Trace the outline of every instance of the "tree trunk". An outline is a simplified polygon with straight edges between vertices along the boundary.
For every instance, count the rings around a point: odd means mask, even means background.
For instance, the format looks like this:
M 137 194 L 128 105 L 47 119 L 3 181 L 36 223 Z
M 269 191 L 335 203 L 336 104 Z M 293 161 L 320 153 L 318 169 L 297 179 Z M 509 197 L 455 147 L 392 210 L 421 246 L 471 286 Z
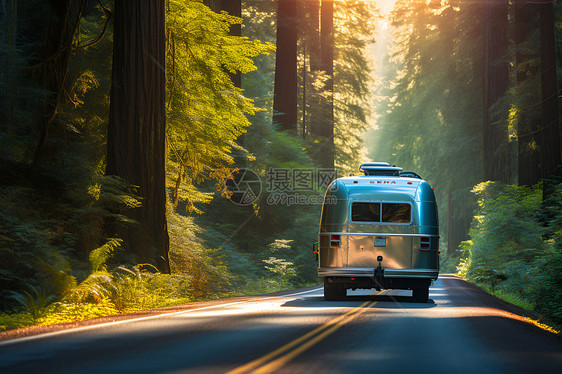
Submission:
M 554 28 L 554 16 L 553 3 L 550 1 L 539 5 L 540 19 L 541 59 L 542 113 L 541 149 L 542 163 L 542 177 L 547 178 L 553 174 L 555 170 L 561 163 L 560 126 L 559 122 L 558 93 L 555 51 Z
M 242 14 L 241 0 L 222 0 L 221 9 L 225 11 L 229 14 L 241 18 Z M 241 24 L 236 24 L 231 26 L 230 31 L 230 35 L 241 37 Z M 237 72 L 231 75 L 232 81 L 236 87 L 241 88 L 241 72 Z
M 216 13 L 220 12 L 223 0 L 203 0 L 203 3 Z M 229 0 L 225 0 L 227 1 Z
M 314 77 L 321 70 L 320 55 L 321 48 L 320 43 L 320 0 L 303 0 L 302 5 L 303 13 L 305 13 L 300 19 L 304 21 L 302 24 L 303 42 L 304 60 L 308 59 L 308 64 L 303 68 L 303 72 L 310 75 L 303 76 L 303 88 L 306 92 L 306 103 L 303 97 L 303 108 L 307 113 L 306 118 L 303 113 L 303 140 L 308 133 L 318 137 L 321 116 L 319 112 L 320 107 L 318 91 L 314 85 Z
M 303 60 L 302 79 L 302 121 L 301 136 L 304 141 L 306 139 L 307 125 L 307 77 L 308 73 L 307 68 L 307 45 L 305 38 L 302 42 L 302 52 Z
M 119 176 L 139 187 L 138 193 L 143 199 L 142 207 L 134 209 L 132 216 L 140 224 L 117 228 L 117 234 L 123 238 L 125 248 L 137 256 L 139 261 L 155 263 L 162 272 L 169 272 L 168 251 L 169 243 L 166 218 L 165 170 L 165 22 L 164 0 L 138 0 L 136 1 L 116 1 L 114 7 L 114 39 L 112 81 L 107 146 L 107 174 Z
M 77 28 L 84 2 L 83 0 L 51 0 L 48 5 L 52 13 L 46 31 L 42 62 L 31 70 L 41 71 L 38 75 L 43 84 L 43 88 L 50 93 L 43 104 L 43 108 L 40 113 L 41 117 L 37 119 L 37 124 L 39 139 L 33 154 L 33 164 L 37 164 L 44 156 L 44 147 L 48 138 L 49 128 L 57 112 L 58 106 L 60 104 L 66 77 L 69 57 L 75 32 Z
M 527 92 L 527 96 L 532 99 L 519 104 L 520 115 L 517 125 L 518 153 L 518 185 L 532 185 L 538 182 L 540 178 L 540 151 L 538 145 L 539 139 L 537 131 L 540 120 L 531 109 L 536 105 L 534 101 L 539 99 Z M 529 39 L 536 24 L 538 15 L 536 5 L 529 3 L 525 0 L 517 0 L 514 5 L 515 36 L 516 54 L 517 84 L 520 92 L 531 89 L 534 85 L 530 84 L 535 78 L 538 72 L 537 67 L 533 66 L 532 60 L 537 59 L 539 51 L 537 46 L 536 51 L 528 48 L 533 44 Z
M 242 16 L 241 12 L 242 8 L 241 4 L 241 0 L 204 0 L 204 4 L 208 6 L 212 10 L 218 13 L 225 10 L 229 14 L 241 18 Z M 242 73 L 238 72 L 234 74 L 230 74 L 232 81 L 236 87 L 241 88 L 241 74 Z M 241 36 L 241 24 L 236 24 L 231 26 L 230 31 L 230 35 L 235 36 Z
M 321 121 L 318 134 L 326 139 L 321 147 L 321 165 L 326 168 L 333 168 L 335 155 L 334 152 L 334 133 L 333 82 L 334 41 L 333 36 L 333 17 L 334 7 L 333 0 L 322 0 L 321 11 L 321 31 L 320 35 L 321 53 L 321 63 L 322 69 L 325 73 L 327 78 L 324 87 L 324 95 L 321 101 L 322 112 Z
M 307 13 L 309 14 L 308 21 L 308 32 L 309 46 L 310 64 L 311 70 L 316 71 L 320 70 L 322 68 L 320 62 L 321 47 L 320 42 L 320 0 L 304 0 L 307 7 Z
M 508 64 L 505 59 L 508 43 L 507 35 L 508 19 L 508 0 L 484 1 L 483 11 L 484 21 L 484 79 L 483 83 L 484 97 L 483 145 L 484 179 L 510 183 L 510 167 L 507 128 L 502 122 L 501 114 L 491 112 L 490 108 L 504 95 L 509 85 L 509 77 Z
M 279 0 L 278 4 L 277 23 L 277 45 L 275 75 L 274 98 L 274 118 L 273 122 L 279 124 L 281 129 L 293 131 L 297 131 L 297 0 Z

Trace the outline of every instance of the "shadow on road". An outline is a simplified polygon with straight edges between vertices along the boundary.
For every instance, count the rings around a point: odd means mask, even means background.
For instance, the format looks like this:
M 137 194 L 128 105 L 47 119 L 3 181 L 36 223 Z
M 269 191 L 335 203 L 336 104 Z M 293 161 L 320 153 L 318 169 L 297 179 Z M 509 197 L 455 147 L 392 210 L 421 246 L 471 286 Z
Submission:
M 436 307 L 434 300 L 430 299 L 425 303 L 416 302 L 412 296 L 379 295 L 350 295 L 339 301 L 325 301 L 323 296 L 310 296 L 305 298 L 295 299 L 287 302 L 281 305 L 283 307 L 314 307 L 318 308 L 329 307 L 353 307 L 357 306 L 357 302 L 374 301 L 380 302 L 370 307 L 375 308 L 387 308 L 392 306 L 388 303 L 400 304 L 400 308 L 417 309 L 424 309 Z

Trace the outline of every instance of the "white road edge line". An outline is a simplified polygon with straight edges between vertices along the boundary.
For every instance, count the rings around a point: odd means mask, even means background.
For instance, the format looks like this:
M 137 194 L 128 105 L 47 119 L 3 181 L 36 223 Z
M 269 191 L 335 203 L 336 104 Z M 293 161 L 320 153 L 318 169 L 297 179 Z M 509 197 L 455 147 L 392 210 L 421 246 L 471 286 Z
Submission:
M 175 315 L 188 313 L 202 310 L 222 307 L 245 303 L 249 301 L 256 302 L 254 301 L 259 301 L 296 296 L 321 290 L 322 286 L 314 289 L 297 293 L 285 295 L 267 297 L 253 300 L 249 300 L 216 305 L 198 308 L 187 310 L 149 316 L 112 322 L 90 325 L 82 327 L 66 329 L 52 332 L 29 336 L 2 341 L 0 341 L 0 347 L 8 345 L 26 342 L 60 335 L 73 333 L 100 328 L 108 327 L 128 323 L 136 322 L 153 319 Z

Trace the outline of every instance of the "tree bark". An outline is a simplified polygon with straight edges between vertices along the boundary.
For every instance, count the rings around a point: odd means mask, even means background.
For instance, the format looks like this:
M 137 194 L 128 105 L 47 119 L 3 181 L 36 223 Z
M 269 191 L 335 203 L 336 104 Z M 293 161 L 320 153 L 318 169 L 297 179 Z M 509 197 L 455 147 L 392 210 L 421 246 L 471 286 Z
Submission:
M 275 75 L 274 98 L 274 117 L 273 122 L 279 125 L 282 130 L 297 131 L 297 19 L 297 0 L 278 0 L 277 28 L 277 45 Z
M 321 52 L 320 37 L 320 0 L 305 0 L 305 1 L 309 15 L 308 21 L 309 25 L 308 26 L 309 46 L 310 64 L 311 70 L 316 71 L 321 70 L 320 57 Z
M 302 21 L 302 33 L 304 61 L 306 61 L 308 55 L 308 65 L 303 66 L 303 94 L 306 98 L 303 97 L 303 128 L 302 134 L 303 140 L 308 133 L 319 137 L 320 120 L 321 116 L 319 112 L 320 106 L 318 91 L 313 84 L 313 79 L 309 79 L 308 73 L 311 73 L 310 77 L 314 77 L 322 69 L 320 61 L 321 46 L 320 45 L 320 0 L 302 0 L 302 5 L 303 14 L 300 18 Z
M 215 12 L 220 12 L 223 0 L 203 0 L 203 3 Z
M 523 0 L 517 0 L 514 4 L 515 33 L 514 38 L 516 49 L 516 67 L 517 71 L 516 78 L 519 91 L 528 90 L 534 86 L 530 83 L 538 73 L 538 68 L 533 66 L 531 62 L 539 57 L 539 47 L 534 50 L 529 49 L 533 45 L 529 39 L 533 30 L 536 26 L 538 14 L 536 5 Z M 538 182 L 541 176 L 540 167 L 540 149 L 538 145 L 540 141 L 537 132 L 540 118 L 536 116 L 532 108 L 538 103 L 525 101 L 519 104 L 519 119 L 517 125 L 518 153 L 518 185 L 532 185 Z M 531 96 L 533 102 L 535 97 Z
M 335 155 L 334 148 L 334 116 L 333 95 L 334 91 L 333 80 L 334 43 L 333 32 L 333 21 L 334 5 L 333 0 L 322 0 L 321 9 L 321 29 L 320 34 L 321 56 L 321 66 L 326 75 L 326 79 L 324 87 L 324 95 L 321 101 L 322 112 L 321 121 L 318 131 L 319 135 L 325 138 L 323 145 L 321 147 L 321 163 L 324 168 L 333 168 Z
M 50 0 L 49 5 L 52 15 L 46 30 L 42 61 L 39 65 L 31 68 L 34 72 L 39 71 L 38 75 L 43 84 L 43 88 L 50 93 L 43 104 L 37 123 L 39 138 L 33 154 L 33 164 L 37 164 L 44 156 L 44 148 L 47 142 L 50 126 L 57 112 L 58 106 L 60 104 L 66 78 L 69 57 L 75 32 L 77 28 L 83 6 L 85 0 Z
M 501 115 L 493 113 L 489 110 L 505 93 L 509 85 L 509 77 L 508 64 L 505 59 L 508 43 L 507 33 L 508 21 L 508 0 L 499 0 L 495 1 L 485 1 L 483 6 L 484 26 L 484 79 L 483 83 L 484 97 L 483 144 L 483 155 L 484 179 L 510 183 L 510 166 L 507 129 L 502 123 Z
M 143 199 L 143 206 L 133 210 L 132 216 L 139 224 L 126 227 L 117 227 L 117 234 L 123 238 L 125 249 L 137 256 L 139 261 L 155 263 L 162 272 L 169 272 L 168 252 L 169 244 L 165 211 L 166 207 L 165 182 L 165 19 L 164 0 L 138 0 L 134 1 L 116 1 L 114 7 L 114 39 L 112 80 L 107 147 L 107 174 L 120 176 L 138 187 L 138 193 Z
M 542 98 L 542 124 L 541 139 L 542 177 L 547 178 L 553 174 L 556 169 L 561 163 L 561 157 L 560 130 L 558 100 L 558 90 L 556 68 L 555 46 L 554 33 L 554 14 L 553 5 L 550 0 L 539 5 L 540 21 L 541 55 L 541 76 Z
M 221 0 L 221 10 L 225 11 L 229 14 L 241 18 L 242 14 L 241 0 Z M 237 72 L 233 74 L 230 74 L 232 81 L 236 87 L 241 88 L 241 72 Z M 241 24 L 236 24 L 231 26 L 230 31 L 230 35 L 241 37 Z
M 241 0 L 203 0 L 204 4 L 208 6 L 212 10 L 217 13 L 219 13 L 222 11 L 226 11 L 230 15 L 235 16 L 241 18 L 242 16 L 241 10 L 242 12 Z M 234 74 L 230 74 L 232 81 L 236 87 L 241 88 L 241 74 L 242 73 L 238 72 Z M 241 24 L 236 24 L 231 26 L 230 31 L 230 35 L 235 36 L 241 36 Z

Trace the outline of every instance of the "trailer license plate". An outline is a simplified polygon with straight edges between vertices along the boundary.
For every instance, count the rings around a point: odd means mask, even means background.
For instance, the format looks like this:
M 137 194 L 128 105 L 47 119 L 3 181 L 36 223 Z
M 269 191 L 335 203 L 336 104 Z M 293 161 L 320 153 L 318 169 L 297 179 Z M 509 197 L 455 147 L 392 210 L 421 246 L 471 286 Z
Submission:
M 386 237 L 375 237 L 374 246 L 377 247 L 386 247 Z

